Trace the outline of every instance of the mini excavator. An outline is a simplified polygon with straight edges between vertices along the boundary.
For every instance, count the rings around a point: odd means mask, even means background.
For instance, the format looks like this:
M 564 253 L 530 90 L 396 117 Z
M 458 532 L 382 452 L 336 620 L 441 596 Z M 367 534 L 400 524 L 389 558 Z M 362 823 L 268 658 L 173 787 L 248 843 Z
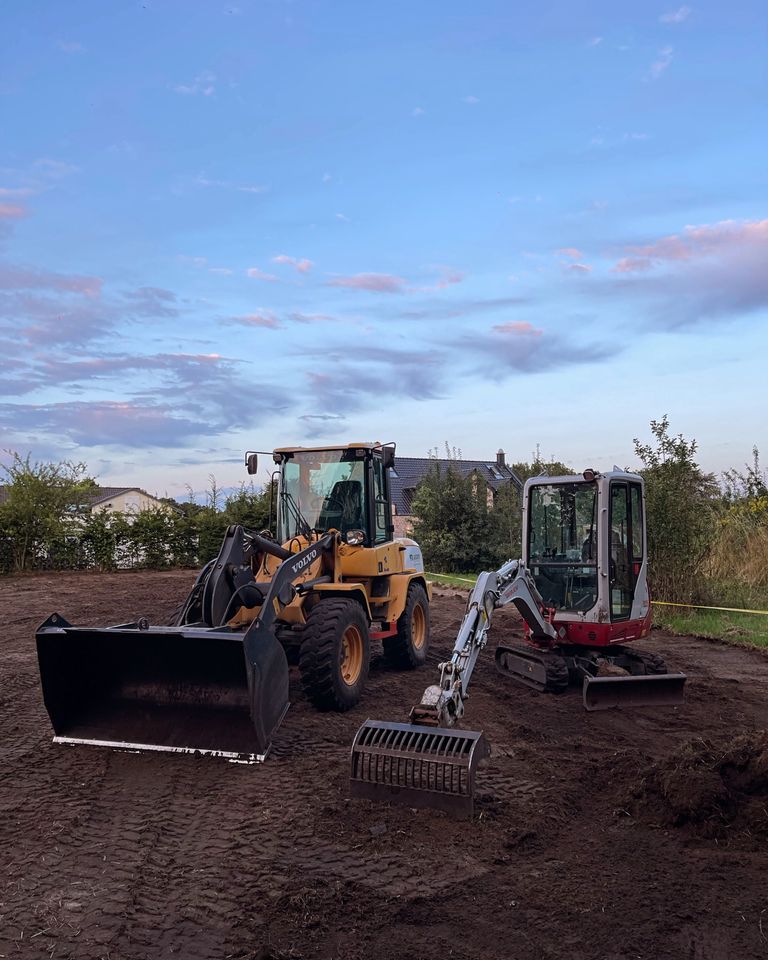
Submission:
M 409 669 L 425 663 L 429 639 L 429 588 L 419 547 L 411 538 L 394 538 L 389 473 L 394 463 L 395 445 L 355 443 L 341 446 L 277 448 L 272 454 L 278 479 L 276 536 L 234 525 L 228 529 L 217 557 L 205 566 L 169 626 L 151 625 L 146 618 L 105 628 L 73 626 L 56 612 L 37 629 L 36 640 L 43 696 L 57 742 L 133 749 L 215 754 L 231 759 L 264 760 L 289 704 L 289 657 L 297 664 L 305 696 L 320 710 L 346 711 L 359 701 L 368 675 L 370 640 L 381 640 L 386 659 L 395 667 Z M 245 454 L 248 473 L 257 473 L 258 454 Z
M 525 638 L 518 643 L 496 647 L 496 668 L 503 674 L 538 691 L 560 693 L 573 683 L 581 683 L 584 707 L 589 711 L 625 706 L 664 706 L 682 703 L 685 674 L 669 672 L 660 656 L 634 649 L 629 644 L 650 634 L 651 608 L 647 577 L 647 550 L 643 480 L 640 476 L 616 469 L 602 474 L 590 469 L 580 477 L 536 477 L 526 482 L 523 498 L 523 559 L 507 561 L 498 571 L 481 573 L 470 595 L 450 660 L 440 664 L 439 682 L 426 688 L 420 703 L 413 707 L 407 723 L 368 720 L 359 728 L 352 747 L 350 789 L 353 796 L 390 800 L 414 807 L 434 807 L 455 815 L 472 815 L 476 768 L 490 750 L 483 733 L 454 728 L 463 718 L 469 683 L 480 652 L 486 645 L 494 610 L 512 603 L 525 623 Z

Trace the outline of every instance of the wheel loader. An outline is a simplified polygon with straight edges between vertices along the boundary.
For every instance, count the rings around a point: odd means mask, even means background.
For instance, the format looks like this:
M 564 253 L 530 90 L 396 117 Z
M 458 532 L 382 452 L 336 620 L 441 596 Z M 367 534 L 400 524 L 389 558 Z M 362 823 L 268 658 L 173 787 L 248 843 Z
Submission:
M 430 587 L 426 580 L 421 552 L 414 540 L 394 538 L 388 470 L 394 465 L 394 445 L 355 443 L 342 446 L 277 448 L 273 454 L 277 477 L 276 536 L 235 525 L 228 529 L 217 557 L 203 568 L 170 625 L 150 625 L 145 617 L 107 628 L 73 626 L 56 612 L 37 629 L 36 641 L 44 702 L 58 743 L 104 745 L 131 749 L 210 753 L 233 759 L 265 760 L 275 732 L 288 709 L 289 657 L 297 662 L 304 693 L 319 710 L 347 710 L 360 700 L 368 673 L 370 640 L 381 640 L 386 658 L 398 668 L 414 668 L 425 663 L 428 648 Z M 245 462 L 250 475 L 258 470 L 258 453 L 248 452 Z
M 581 477 L 537 477 L 526 481 L 523 497 L 523 559 L 509 561 L 496 571 L 481 573 L 471 593 L 450 660 L 440 664 L 439 682 L 426 688 L 421 702 L 412 708 L 407 723 L 367 720 L 358 731 L 351 750 L 351 795 L 393 801 L 416 807 L 434 807 L 455 815 L 472 815 L 476 769 L 490 750 L 482 732 L 457 729 L 454 725 L 462 720 L 469 682 L 479 655 L 486 644 L 494 610 L 513 603 L 525 624 L 525 636 L 517 644 L 496 646 L 496 668 L 506 676 L 541 692 L 561 693 L 572 683 L 581 683 L 584 708 L 590 711 L 626 706 L 672 706 L 682 702 L 686 675 L 669 672 L 659 655 L 639 651 L 629 645 L 650 635 L 651 607 L 648 585 L 644 487 L 642 477 L 616 468 L 603 474 L 588 468 Z

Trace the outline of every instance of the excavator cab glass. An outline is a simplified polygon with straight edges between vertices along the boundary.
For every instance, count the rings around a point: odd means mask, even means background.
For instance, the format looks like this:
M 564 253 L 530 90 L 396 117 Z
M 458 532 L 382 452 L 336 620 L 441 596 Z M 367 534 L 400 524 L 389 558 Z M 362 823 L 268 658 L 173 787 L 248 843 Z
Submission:
M 582 481 L 572 483 L 538 484 L 531 487 L 529 492 L 528 531 L 528 555 L 526 560 L 539 592 L 549 607 L 564 611 L 585 611 L 596 605 L 598 592 L 597 563 L 597 484 L 593 481 Z
M 364 450 L 348 449 L 333 449 L 317 451 L 297 451 L 286 455 L 282 465 L 278 517 L 278 539 L 283 543 L 294 537 L 307 536 L 311 531 L 322 532 L 332 529 L 340 530 L 343 538 L 352 531 L 364 531 L 365 541 L 369 540 L 368 498 L 366 494 L 366 471 L 367 459 Z

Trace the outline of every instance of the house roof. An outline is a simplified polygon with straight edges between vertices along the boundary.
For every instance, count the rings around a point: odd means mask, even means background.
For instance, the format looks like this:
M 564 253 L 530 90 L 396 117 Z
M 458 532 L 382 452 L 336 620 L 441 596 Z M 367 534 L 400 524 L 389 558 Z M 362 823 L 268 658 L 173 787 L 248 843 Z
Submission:
M 123 494 L 134 492 L 139 493 L 153 500 L 158 500 L 158 498 L 137 487 L 96 487 L 88 500 L 89 506 L 95 506 L 115 498 Z
M 390 485 L 392 500 L 398 515 L 411 516 L 413 497 L 418 485 L 437 464 L 442 469 L 452 468 L 464 477 L 476 472 L 494 492 L 509 482 L 520 492 L 523 487 L 523 482 L 506 463 L 502 463 L 496 458 L 485 460 L 471 460 L 424 458 L 410 458 L 397 456 L 394 467 L 390 472 Z

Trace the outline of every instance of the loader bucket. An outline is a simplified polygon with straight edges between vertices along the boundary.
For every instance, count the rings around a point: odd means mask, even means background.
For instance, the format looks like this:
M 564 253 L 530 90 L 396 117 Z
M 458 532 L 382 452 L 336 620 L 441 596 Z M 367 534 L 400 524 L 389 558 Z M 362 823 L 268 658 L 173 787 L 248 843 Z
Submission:
M 411 807 L 438 809 L 455 816 L 473 816 L 475 774 L 478 764 L 490 752 L 483 733 L 453 729 L 373 720 L 368 719 L 358 730 L 352 746 L 350 789 L 351 796 L 380 801 L 390 801 Z
M 601 677 L 585 676 L 583 687 L 583 705 L 588 712 L 626 706 L 671 706 L 681 704 L 684 700 L 684 686 L 687 678 L 683 673 L 669 673 L 632 676 L 607 676 Z
M 268 629 L 260 630 L 257 621 L 247 634 L 194 627 L 147 627 L 143 623 L 104 628 L 73 627 L 56 613 L 37 630 L 36 639 L 44 702 L 52 723 L 55 742 L 103 745 L 130 749 L 209 753 L 230 758 L 265 759 L 274 732 L 288 707 L 288 666 L 283 649 Z

